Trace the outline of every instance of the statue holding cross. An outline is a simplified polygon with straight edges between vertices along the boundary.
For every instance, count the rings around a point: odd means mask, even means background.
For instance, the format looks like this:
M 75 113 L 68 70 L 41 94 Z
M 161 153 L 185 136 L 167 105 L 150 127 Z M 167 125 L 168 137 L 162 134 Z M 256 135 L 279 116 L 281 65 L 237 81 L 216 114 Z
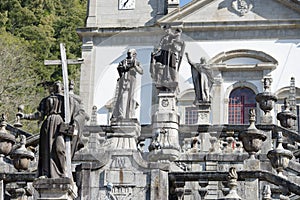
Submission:
M 75 119 L 87 119 L 87 116 L 83 110 L 82 106 L 78 100 L 73 94 L 69 95 L 69 88 L 67 69 L 68 60 L 66 58 L 64 45 L 61 43 L 61 61 L 54 61 L 50 62 L 53 65 L 61 64 L 62 66 L 64 85 L 60 81 L 56 81 L 53 86 L 53 90 L 47 98 L 42 99 L 35 113 L 31 114 L 22 114 L 20 118 L 26 119 L 43 121 L 40 131 L 39 151 L 38 172 L 39 177 L 57 178 L 66 177 L 72 179 L 71 166 L 71 159 L 73 150 L 71 154 L 71 143 L 71 138 L 74 134 L 74 130 L 76 129 L 75 124 L 78 126 L 78 121 L 83 122 L 85 121 Z M 78 145 L 78 141 L 73 141 L 74 145 Z M 72 62 L 72 64 L 81 64 Z

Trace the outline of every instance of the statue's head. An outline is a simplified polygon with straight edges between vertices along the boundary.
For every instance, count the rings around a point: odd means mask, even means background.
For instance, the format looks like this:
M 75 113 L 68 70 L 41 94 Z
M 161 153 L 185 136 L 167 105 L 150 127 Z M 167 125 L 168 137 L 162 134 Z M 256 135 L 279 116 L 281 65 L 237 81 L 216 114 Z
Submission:
M 169 25 L 165 25 L 164 24 L 163 29 L 167 34 L 171 33 L 171 26 Z
M 136 58 L 137 53 L 135 49 L 128 49 L 127 53 L 127 57 L 130 58 Z
M 54 93 L 59 94 L 63 93 L 63 86 L 61 82 L 62 81 L 55 81 L 53 87 L 53 91 Z
M 74 80 L 70 80 L 69 85 L 69 90 L 74 90 L 75 83 Z
M 174 31 L 175 35 L 181 35 L 182 31 L 182 29 L 180 28 L 176 28 L 175 33 Z
M 207 63 L 206 62 L 206 58 L 205 57 L 201 57 L 200 59 L 200 63 L 203 64 Z

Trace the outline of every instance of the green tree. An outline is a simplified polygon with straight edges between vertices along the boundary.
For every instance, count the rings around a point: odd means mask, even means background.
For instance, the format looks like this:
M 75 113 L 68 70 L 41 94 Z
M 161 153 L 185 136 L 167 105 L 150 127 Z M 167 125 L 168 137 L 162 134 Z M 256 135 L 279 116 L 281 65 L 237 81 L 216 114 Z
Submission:
M 64 42 L 66 46 L 68 58 L 76 58 L 81 56 L 81 42 L 79 37 L 76 32 L 76 28 L 84 26 L 84 22 L 86 15 L 87 0 L 0 0 L 0 52 L 1 66 L 3 77 L 1 75 L 1 85 L 0 112 L 15 113 L 16 109 L 19 104 L 24 104 L 28 112 L 34 112 L 38 103 L 49 92 L 42 87 L 37 87 L 37 83 L 61 79 L 61 66 L 44 66 L 44 59 L 60 59 L 59 43 Z M 76 66 L 69 66 L 69 77 L 75 81 L 77 88 L 79 84 L 80 68 L 77 64 Z M 10 114 L 9 119 L 14 121 L 14 114 Z M 10 77 L 9 79 L 4 76 Z
M 19 105 L 26 103 L 26 108 L 30 110 L 27 110 L 30 112 L 37 107 L 38 100 L 44 95 L 43 89 L 35 87 L 39 81 L 37 76 L 35 75 L 35 71 L 33 67 L 35 62 L 32 55 L 28 49 L 28 42 L 20 40 L 20 39 L 8 33 L 4 32 L 0 34 L 0 71 L 1 69 L 0 78 L 0 113 L 5 113 L 8 117 L 9 122 L 13 125 L 15 118 L 15 114 Z M 35 130 L 34 126 L 30 128 L 26 127 L 33 131 Z

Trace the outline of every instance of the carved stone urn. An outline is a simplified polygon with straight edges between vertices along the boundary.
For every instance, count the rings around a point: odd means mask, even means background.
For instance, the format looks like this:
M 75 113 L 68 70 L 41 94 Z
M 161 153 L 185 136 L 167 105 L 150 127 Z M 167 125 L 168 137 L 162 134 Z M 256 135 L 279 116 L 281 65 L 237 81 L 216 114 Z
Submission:
M 11 152 L 12 148 L 12 147 L 15 143 L 15 136 L 9 133 L 8 132 L 6 129 L 7 124 L 6 119 L 6 117 L 3 113 L 2 116 L 0 120 L 0 154 L 2 154 L 6 156 Z
M 284 101 L 284 111 L 281 112 L 277 114 L 277 118 L 280 122 L 281 126 L 285 128 L 292 128 L 296 119 L 297 119 L 297 116 L 289 110 L 289 104 L 287 100 L 287 98 L 285 98 Z
M 260 109 L 262 109 L 263 110 L 265 114 L 267 114 L 273 109 L 274 103 L 275 102 L 277 101 L 277 97 L 272 93 L 270 91 L 270 87 L 272 82 L 272 78 L 268 77 L 266 77 L 263 79 L 264 87 L 264 92 L 257 94 L 255 100 L 259 103 Z
M 267 155 L 267 156 L 270 161 L 273 168 L 275 168 L 278 174 L 278 176 L 285 177 L 282 172 L 283 172 L 284 169 L 288 167 L 289 162 L 293 157 L 293 156 L 292 152 L 283 148 L 282 143 L 283 142 L 282 133 L 280 132 L 278 133 L 277 142 L 277 148 L 273 149 L 275 150 L 270 150 Z
M 255 113 L 255 109 L 250 109 L 249 112 L 249 118 L 250 126 L 245 131 L 241 132 L 238 136 L 239 140 L 241 140 L 243 144 L 244 149 L 248 152 L 250 160 L 251 159 L 255 159 L 255 156 L 257 152 L 261 149 L 262 144 L 266 139 L 267 138 L 263 131 L 257 129 L 255 125 L 255 118 L 256 114 Z
M 13 164 L 15 168 L 19 171 L 23 170 L 27 170 L 29 167 L 30 161 L 34 159 L 34 155 L 33 152 L 29 151 L 25 148 L 26 141 L 26 137 L 23 135 L 21 135 L 21 139 L 20 142 L 21 146 L 12 152 L 11 156 L 13 160 Z

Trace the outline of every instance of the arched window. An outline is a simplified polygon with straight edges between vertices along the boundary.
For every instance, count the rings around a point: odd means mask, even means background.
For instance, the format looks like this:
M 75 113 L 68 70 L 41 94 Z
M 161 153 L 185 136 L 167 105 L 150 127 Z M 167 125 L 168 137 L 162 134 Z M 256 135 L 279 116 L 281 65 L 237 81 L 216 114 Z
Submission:
M 255 94 L 251 89 L 247 88 L 236 88 L 230 93 L 229 98 L 229 112 L 228 117 L 229 115 L 228 122 L 230 124 L 247 124 L 249 123 L 249 119 L 248 112 L 249 114 L 249 109 L 254 108 L 256 108 Z

